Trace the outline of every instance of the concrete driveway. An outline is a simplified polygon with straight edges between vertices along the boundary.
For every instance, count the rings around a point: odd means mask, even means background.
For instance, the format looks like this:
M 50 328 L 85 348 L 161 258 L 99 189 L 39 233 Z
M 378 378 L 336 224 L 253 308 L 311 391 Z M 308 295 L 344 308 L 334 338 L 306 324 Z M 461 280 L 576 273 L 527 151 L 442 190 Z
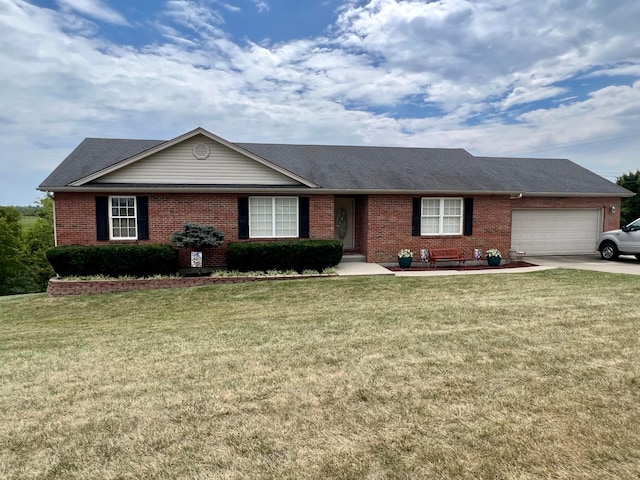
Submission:
M 600 255 L 596 253 L 597 254 L 568 256 L 527 256 L 524 260 L 537 265 L 550 267 L 589 270 L 604 272 L 636 275 L 640 275 L 640 261 L 636 260 L 634 256 L 620 256 L 616 261 L 609 261 L 601 259 Z

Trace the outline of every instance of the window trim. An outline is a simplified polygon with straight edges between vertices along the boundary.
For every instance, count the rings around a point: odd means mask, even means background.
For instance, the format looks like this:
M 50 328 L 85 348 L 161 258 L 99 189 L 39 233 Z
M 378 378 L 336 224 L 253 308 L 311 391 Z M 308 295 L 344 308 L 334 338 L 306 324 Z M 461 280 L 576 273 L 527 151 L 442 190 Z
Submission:
M 108 197 L 108 202 L 107 206 L 108 212 L 108 226 L 109 240 L 119 241 L 132 240 L 138 240 L 139 236 L 139 223 L 138 200 L 135 195 L 113 195 Z M 133 199 L 134 215 L 133 217 L 128 216 L 124 217 L 114 217 L 117 218 L 133 218 L 135 222 L 135 230 L 136 234 L 132 237 L 128 236 L 127 237 L 117 236 L 114 235 L 113 219 L 112 208 L 113 210 L 112 199 L 122 199 L 120 198 L 129 199 Z
M 249 239 L 261 239 L 266 238 L 270 239 L 285 238 L 300 238 L 300 202 L 299 197 L 295 196 L 248 196 L 248 214 L 247 219 L 248 221 Z M 271 235 L 255 235 L 252 231 L 252 213 L 251 204 L 253 199 L 258 199 L 262 200 L 267 199 L 271 199 L 272 204 L 271 219 Z M 296 214 L 295 223 L 295 235 L 277 235 L 277 222 L 275 213 L 276 211 L 276 199 L 294 199 L 295 201 Z
M 420 236 L 458 236 L 463 235 L 464 229 L 465 212 L 464 197 L 422 197 L 420 200 Z M 438 233 L 425 232 L 426 218 L 436 218 L 432 215 L 424 215 L 425 204 L 425 200 L 439 200 L 438 231 Z M 460 215 L 444 215 L 444 200 L 457 200 L 460 205 Z M 443 233 L 443 220 L 446 218 L 459 218 L 459 230 L 456 232 Z

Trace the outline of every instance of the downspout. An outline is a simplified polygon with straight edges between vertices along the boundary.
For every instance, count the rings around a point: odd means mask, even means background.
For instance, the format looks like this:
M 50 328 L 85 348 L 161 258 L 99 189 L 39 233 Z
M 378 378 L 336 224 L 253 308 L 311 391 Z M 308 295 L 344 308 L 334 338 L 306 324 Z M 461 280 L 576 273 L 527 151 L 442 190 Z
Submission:
M 518 255 L 517 251 L 511 248 L 509 250 L 509 260 L 516 260 L 516 258 L 519 258 Z M 523 198 L 523 192 L 521 192 L 515 195 L 510 195 L 510 200 L 515 200 Z M 514 228 L 512 224 L 510 228 Z M 513 215 L 513 211 L 512 209 L 512 213 Z
M 56 212 L 55 197 L 55 193 L 51 192 L 49 195 L 52 200 L 53 218 L 54 238 L 54 246 L 58 247 L 57 240 L 57 231 Z

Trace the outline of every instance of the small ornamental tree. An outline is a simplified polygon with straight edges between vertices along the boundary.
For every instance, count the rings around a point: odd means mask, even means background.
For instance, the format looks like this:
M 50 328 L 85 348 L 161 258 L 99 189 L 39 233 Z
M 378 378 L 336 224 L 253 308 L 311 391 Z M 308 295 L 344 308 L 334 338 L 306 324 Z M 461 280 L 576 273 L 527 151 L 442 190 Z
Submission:
M 203 263 L 202 249 L 210 247 L 216 247 L 222 244 L 225 236 L 223 232 L 212 226 L 208 225 L 203 225 L 192 222 L 184 222 L 182 231 L 177 231 L 172 234 L 171 241 L 177 248 L 192 248 L 196 251 L 191 253 L 191 267 L 201 268 Z
M 183 230 L 174 232 L 171 237 L 171 242 L 178 248 L 187 248 L 191 247 L 199 251 L 205 248 L 218 246 L 222 244 L 225 236 L 223 232 L 212 226 L 208 225 L 203 225 L 192 222 L 184 222 L 184 226 Z

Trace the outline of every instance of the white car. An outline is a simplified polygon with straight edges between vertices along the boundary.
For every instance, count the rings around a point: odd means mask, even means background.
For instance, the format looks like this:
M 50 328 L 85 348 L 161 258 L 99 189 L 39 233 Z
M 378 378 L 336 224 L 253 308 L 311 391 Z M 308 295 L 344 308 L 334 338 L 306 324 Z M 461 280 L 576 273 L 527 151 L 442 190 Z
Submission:
M 600 236 L 598 243 L 598 249 L 603 259 L 610 260 L 614 260 L 621 254 L 633 254 L 640 262 L 640 217 L 634 221 L 620 229 L 603 232 Z

